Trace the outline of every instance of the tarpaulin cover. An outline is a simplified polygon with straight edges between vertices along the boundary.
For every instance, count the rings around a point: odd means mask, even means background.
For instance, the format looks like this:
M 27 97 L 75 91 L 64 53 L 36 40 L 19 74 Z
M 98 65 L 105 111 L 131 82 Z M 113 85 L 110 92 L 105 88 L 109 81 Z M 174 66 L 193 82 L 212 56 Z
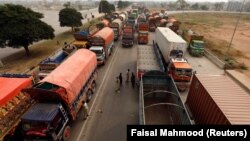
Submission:
M 95 53 L 86 49 L 80 49 L 71 56 L 60 65 L 47 76 L 40 82 L 46 82 L 65 88 L 67 92 L 68 102 L 71 104 L 87 81 L 95 69 L 97 65 L 97 61 Z
M 91 40 L 94 40 L 94 38 L 102 38 L 105 42 L 105 47 L 108 46 L 112 41 L 113 43 L 114 37 L 114 33 L 112 29 L 108 27 L 105 27 L 99 31 L 95 34 L 93 35 Z
M 0 77 L 0 106 L 2 106 L 12 99 L 14 97 L 19 94 L 22 89 L 31 86 L 32 82 L 32 79 L 30 78 L 14 78 Z

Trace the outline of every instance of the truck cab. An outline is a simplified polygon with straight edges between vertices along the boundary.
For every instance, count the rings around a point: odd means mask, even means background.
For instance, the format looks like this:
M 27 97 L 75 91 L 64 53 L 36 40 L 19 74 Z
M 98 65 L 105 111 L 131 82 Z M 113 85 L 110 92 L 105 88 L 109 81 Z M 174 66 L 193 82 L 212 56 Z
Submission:
M 205 55 L 204 54 L 204 42 L 200 40 L 191 40 L 190 44 L 189 45 L 189 49 L 188 47 L 190 54 L 191 54 L 195 56 Z
M 98 65 L 105 64 L 106 59 L 107 57 L 104 50 L 102 46 L 94 46 L 89 49 L 96 54 L 97 60 Z
M 193 74 L 192 72 L 192 68 L 190 64 L 183 58 L 172 58 L 168 67 L 168 72 L 173 78 L 176 84 L 178 89 L 181 91 L 185 91 L 189 86 L 189 84 L 191 80 Z
M 33 106 L 23 115 L 21 119 L 22 121 L 22 126 L 24 134 L 25 139 L 30 140 L 52 140 L 56 141 L 57 140 L 61 140 L 65 141 L 69 140 L 70 132 L 70 128 L 68 125 L 69 119 L 62 105 L 61 104 L 43 103 L 38 103 Z

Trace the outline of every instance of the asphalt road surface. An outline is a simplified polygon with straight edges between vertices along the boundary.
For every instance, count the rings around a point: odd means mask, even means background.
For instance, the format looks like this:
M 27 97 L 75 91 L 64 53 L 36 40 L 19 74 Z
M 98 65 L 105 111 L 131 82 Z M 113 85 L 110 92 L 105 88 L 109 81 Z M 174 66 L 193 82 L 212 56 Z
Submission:
M 99 68 L 98 79 L 98 85 L 97 92 L 93 98 L 90 103 L 90 115 L 85 122 L 80 115 L 72 127 L 72 131 L 70 141 L 101 141 L 99 140 L 108 141 L 125 141 L 127 132 L 126 131 L 126 126 L 129 124 L 139 124 L 139 118 L 138 109 L 139 105 L 138 90 L 132 88 L 131 83 L 128 84 L 124 83 L 122 88 L 121 93 L 115 93 L 115 77 L 119 75 L 120 72 L 123 73 L 123 77 L 125 80 L 125 74 L 128 67 L 131 71 L 136 72 L 137 48 L 137 44 L 136 42 L 132 48 L 123 48 L 121 45 L 121 38 L 116 43 L 116 47 L 113 53 L 109 59 L 105 66 Z M 189 62 L 198 73 L 209 74 L 222 74 L 224 71 L 220 69 L 205 57 L 192 57 L 187 52 L 186 57 Z M 185 101 L 187 95 L 187 91 L 181 93 L 182 100 Z M 152 39 L 153 41 L 155 33 L 150 33 L 150 39 L 149 44 L 152 44 Z

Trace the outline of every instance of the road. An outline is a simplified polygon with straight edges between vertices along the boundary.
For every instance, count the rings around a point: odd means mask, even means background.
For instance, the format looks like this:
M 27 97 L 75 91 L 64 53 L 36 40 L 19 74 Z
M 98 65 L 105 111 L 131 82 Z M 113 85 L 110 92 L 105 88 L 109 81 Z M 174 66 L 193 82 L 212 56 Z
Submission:
M 70 30 L 70 28 L 68 27 L 60 27 L 59 18 L 59 11 L 51 10 L 39 10 L 41 11 L 36 10 L 36 12 L 39 12 L 44 14 L 44 18 L 40 19 L 53 27 L 55 31 L 55 35 L 57 35 L 66 31 Z M 3 59 L 3 58 L 20 51 L 24 49 L 22 48 L 17 49 L 9 48 L 0 48 L 0 60 Z M 93 8 L 95 9 L 85 10 L 80 11 L 84 17 L 85 13 L 86 14 L 89 16 L 87 18 L 91 19 L 91 13 L 96 16 L 94 17 L 99 17 L 103 14 L 99 14 L 98 12 L 98 8 Z M 86 23 L 87 21 L 87 19 L 85 17 L 83 21 L 82 19 L 82 23 Z
M 116 48 L 114 52 L 110 58 L 105 66 L 99 68 L 98 79 L 98 85 L 97 92 L 95 96 L 92 100 L 90 104 L 91 109 L 90 115 L 86 121 L 83 121 L 81 117 L 73 124 L 71 137 L 69 141 L 98 141 L 102 140 L 113 141 L 126 141 L 126 125 L 131 124 L 139 124 L 138 109 L 139 104 L 138 99 L 138 90 L 132 88 L 130 82 L 128 85 L 124 84 L 122 88 L 121 93 L 115 93 L 115 78 L 121 71 L 123 74 L 123 78 L 125 77 L 125 73 L 128 68 L 134 72 L 136 71 L 137 49 L 137 43 L 131 48 L 123 48 L 120 43 L 121 39 L 116 43 Z M 193 67 L 193 69 L 197 71 L 197 73 L 216 74 L 222 74 L 223 70 L 220 69 L 212 63 L 205 57 L 201 57 L 197 58 L 191 56 L 187 53 L 185 56 Z M 150 40 L 149 44 L 151 44 L 154 39 L 155 34 L 150 32 Z M 181 95 L 183 101 L 185 101 L 188 92 L 182 92 Z

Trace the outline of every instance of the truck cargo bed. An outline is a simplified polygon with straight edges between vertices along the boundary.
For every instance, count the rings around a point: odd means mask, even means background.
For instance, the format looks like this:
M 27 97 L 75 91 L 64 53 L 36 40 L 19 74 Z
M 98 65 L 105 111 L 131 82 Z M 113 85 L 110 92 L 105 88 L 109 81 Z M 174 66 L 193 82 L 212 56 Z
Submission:
M 163 72 L 155 71 L 151 71 L 146 73 L 142 76 L 140 87 L 140 108 L 139 112 L 140 118 L 140 124 L 146 124 L 144 125 L 153 124 L 165 124 L 169 125 L 176 124 L 191 124 L 191 122 L 186 110 L 180 98 L 179 92 L 178 91 L 173 80 L 173 79 Z

